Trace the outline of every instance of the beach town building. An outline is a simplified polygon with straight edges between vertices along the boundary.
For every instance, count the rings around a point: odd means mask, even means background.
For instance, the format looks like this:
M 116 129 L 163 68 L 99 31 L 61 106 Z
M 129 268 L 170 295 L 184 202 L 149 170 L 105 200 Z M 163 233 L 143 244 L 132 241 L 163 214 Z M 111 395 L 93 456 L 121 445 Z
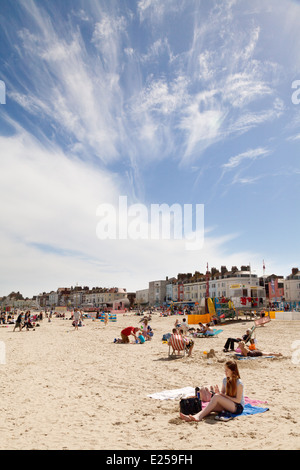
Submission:
M 139 306 L 156 306 L 169 305 L 174 302 L 192 305 L 196 303 L 201 304 L 207 295 L 212 298 L 231 298 L 238 309 L 243 307 L 252 308 L 269 307 L 269 304 L 278 303 L 279 308 L 285 308 L 288 303 L 290 308 L 300 308 L 300 272 L 298 268 L 292 268 L 291 274 L 285 278 L 274 274 L 258 278 L 255 273 L 251 273 L 250 266 L 241 266 L 240 270 L 234 265 L 229 272 L 225 266 L 221 266 L 220 270 L 213 268 L 204 274 L 197 271 L 193 274 L 189 273 L 180 273 L 175 277 L 149 282 L 148 288 L 129 293 L 123 288 L 82 287 L 77 285 L 69 288 L 61 287 L 48 293 L 44 292 L 30 299 L 24 299 L 20 292 L 13 292 L 6 296 L 1 297 L 0 302 L 1 307 L 8 308 L 32 309 L 36 308 L 49 309 L 57 307 L 95 307 L 99 308 L 107 306 L 121 310 L 135 303 Z
M 149 284 L 149 304 L 152 306 L 159 306 L 164 304 L 166 300 L 166 286 L 168 282 L 168 278 L 165 280 L 150 281 Z
M 1 307 L 11 309 L 31 309 L 36 307 L 36 297 L 35 295 L 32 299 L 26 298 L 24 299 L 22 295 L 20 292 L 14 293 L 16 292 L 13 292 L 7 296 L 3 297 L 2 298 L 0 302 Z
M 203 274 L 198 272 L 193 275 L 189 273 L 185 275 L 179 273 L 177 282 L 167 283 L 166 290 L 167 294 L 166 299 L 167 304 L 171 302 L 175 302 L 191 304 L 200 303 L 207 295 L 207 286 L 210 298 L 231 298 L 235 303 L 236 307 L 243 307 L 264 306 L 266 302 L 266 298 L 264 286 L 261 286 L 257 275 L 252 273 L 249 266 L 242 266 L 240 270 L 234 265 L 229 272 L 226 267 L 222 266 L 220 271 L 213 267 L 209 273 Z
M 109 288 L 93 287 L 92 289 L 86 288 L 80 292 L 81 296 L 76 299 L 81 302 L 76 305 L 80 306 L 93 307 L 100 308 L 104 306 L 110 305 L 115 302 L 119 302 L 123 301 L 127 305 L 128 303 L 127 298 L 127 294 L 126 289 L 114 287 L 115 288 Z
M 37 296 L 37 307 L 40 308 L 47 309 L 45 308 L 50 308 L 50 300 L 49 302 L 50 293 L 43 292 L 38 295 Z
M 171 277 L 173 278 L 168 279 L 168 281 L 166 285 L 166 302 L 168 302 L 172 301 L 174 294 L 173 296 L 173 291 L 177 290 L 175 288 L 175 287 L 177 284 L 177 280 L 175 277 Z
M 147 305 L 149 302 L 149 288 L 145 289 L 137 290 L 136 293 L 136 304 L 140 307 Z
M 289 276 L 288 275 L 284 281 L 284 293 L 285 301 L 288 302 L 294 302 L 299 303 L 300 301 L 300 271 L 296 268 L 292 268 L 292 272 Z
M 56 306 L 58 305 L 59 297 L 59 296 L 58 292 L 52 291 L 51 291 L 49 295 L 49 303 L 52 308 L 52 306 Z
M 262 283 L 265 287 L 266 291 L 266 296 L 269 302 L 269 304 L 272 304 L 276 302 L 281 302 L 285 300 L 284 285 L 284 280 L 283 276 L 278 276 L 274 274 L 267 276 L 263 276 L 261 279 Z
M 127 298 L 127 293 L 125 288 L 108 288 L 94 287 L 91 289 L 87 286 L 84 287 L 76 285 L 75 287 L 71 286 L 70 288 L 62 287 L 58 288 L 56 292 L 52 291 L 49 293 L 38 294 L 37 299 L 37 308 L 43 308 L 68 307 L 70 308 L 75 307 L 95 307 L 100 308 L 105 305 L 111 305 L 115 302 L 123 302 L 124 306 L 130 303 Z

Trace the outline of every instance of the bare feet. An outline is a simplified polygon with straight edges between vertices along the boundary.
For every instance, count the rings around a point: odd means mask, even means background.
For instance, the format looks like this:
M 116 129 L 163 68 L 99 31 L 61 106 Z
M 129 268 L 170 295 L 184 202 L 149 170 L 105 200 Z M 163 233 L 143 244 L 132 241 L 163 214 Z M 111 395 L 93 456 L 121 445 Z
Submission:
M 189 414 L 189 419 L 190 417 L 189 421 L 194 421 L 199 422 L 200 420 L 196 418 L 194 417 L 196 416 L 190 415 Z
M 180 418 L 183 419 L 183 420 L 188 422 L 191 421 L 190 416 L 186 415 L 182 413 L 180 413 Z
M 197 422 L 201 421 L 195 417 L 196 416 L 190 415 L 186 415 L 182 413 L 180 413 L 180 418 L 187 422 L 192 422 L 192 421 Z

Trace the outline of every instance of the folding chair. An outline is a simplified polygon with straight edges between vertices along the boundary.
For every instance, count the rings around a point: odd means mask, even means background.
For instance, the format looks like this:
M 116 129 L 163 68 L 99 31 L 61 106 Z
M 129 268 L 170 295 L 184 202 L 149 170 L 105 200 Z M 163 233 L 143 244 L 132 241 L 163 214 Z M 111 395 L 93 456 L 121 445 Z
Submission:
M 262 317 L 254 321 L 256 327 L 257 326 L 261 326 L 271 321 L 271 319 L 269 315 L 268 316 Z
M 183 339 L 180 335 L 176 335 L 172 334 L 168 342 L 169 346 L 168 356 L 177 356 L 184 357 L 187 350 L 185 343 Z M 180 353 L 183 352 L 183 355 Z M 172 351 L 171 353 L 171 349 L 172 347 Z M 176 353 L 177 350 L 177 355 Z

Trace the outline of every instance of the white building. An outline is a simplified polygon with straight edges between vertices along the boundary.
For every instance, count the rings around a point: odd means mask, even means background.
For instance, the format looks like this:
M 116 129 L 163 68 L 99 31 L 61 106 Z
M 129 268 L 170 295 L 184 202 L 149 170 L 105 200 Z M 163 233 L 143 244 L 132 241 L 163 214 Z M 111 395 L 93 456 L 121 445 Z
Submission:
M 51 293 L 50 291 L 49 298 L 49 303 L 51 307 L 54 307 L 58 305 L 59 301 L 59 296 L 57 292 L 52 291 Z
M 288 302 L 299 302 L 300 300 L 300 272 L 297 267 L 292 269 L 292 274 L 288 276 L 287 277 L 284 281 L 284 293 L 285 301 Z
M 166 286 L 168 282 L 168 280 L 156 280 L 158 281 L 153 281 L 149 282 L 149 304 L 153 306 L 155 305 L 157 306 L 161 305 L 165 302 L 166 296 Z
M 213 278 L 209 280 L 209 296 L 212 298 L 222 298 L 222 297 L 235 299 L 236 307 L 244 306 L 249 307 L 253 306 L 250 299 L 258 299 L 256 306 L 261 306 L 265 304 L 266 297 L 264 287 L 260 286 L 258 278 L 256 274 L 251 274 L 250 271 L 242 270 L 241 271 L 229 272 L 217 274 Z M 178 283 L 172 286 L 172 298 L 168 301 L 199 302 L 206 297 L 206 280 L 201 281 L 185 282 L 181 285 Z M 183 288 L 183 297 L 179 299 L 178 294 L 180 286 Z M 242 305 L 241 298 L 246 298 L 246 304 Z M 171 291 L 168 286 L 168 299 Z
M 136 303 L 139 305 L 144 305 L 148 304 L 149 300 L 149 289 L 147 288 L 148 289 L 144 289 L 136 291 Z

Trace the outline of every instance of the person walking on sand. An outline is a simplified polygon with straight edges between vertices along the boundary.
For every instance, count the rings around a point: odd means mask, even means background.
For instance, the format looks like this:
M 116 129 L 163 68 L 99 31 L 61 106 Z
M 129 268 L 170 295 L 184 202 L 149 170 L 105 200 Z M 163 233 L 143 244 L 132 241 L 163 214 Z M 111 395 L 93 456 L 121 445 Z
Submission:
M 245 405 L 244 394 L 244 387 L 242 381 L 240 380 L 240 376 L 236 361 L 227 361 L 225 365 L 225 377 L 223 380 L 221 391 L 220 391 L 218 386 L 215 386 L 210 400 L 207 406 L 198 413 L 194 415 L 186 415 L 180 412 L 180 418 L 187 422 L 196 421 L 200 421 L 214 411 L 218 413 L 227 412 L 239 415 L 242 413 Z
M 73 318 L 74 322 L 75 330 L 78 330 L 78 326 L 81 315 L 80 310 L 79 312 L 78 308 L 76 308 L 74 309 Z
M 21 330 L 22 332 L 22 313 L 20 313 L 17 318 L 15 324 L 13 331 L 16 331 L 14 330 L 18 327 L 20 332 Z
M 104 325 L 106 326 L 108 325 L 109 317 L 108 312 L 104 312 Z

